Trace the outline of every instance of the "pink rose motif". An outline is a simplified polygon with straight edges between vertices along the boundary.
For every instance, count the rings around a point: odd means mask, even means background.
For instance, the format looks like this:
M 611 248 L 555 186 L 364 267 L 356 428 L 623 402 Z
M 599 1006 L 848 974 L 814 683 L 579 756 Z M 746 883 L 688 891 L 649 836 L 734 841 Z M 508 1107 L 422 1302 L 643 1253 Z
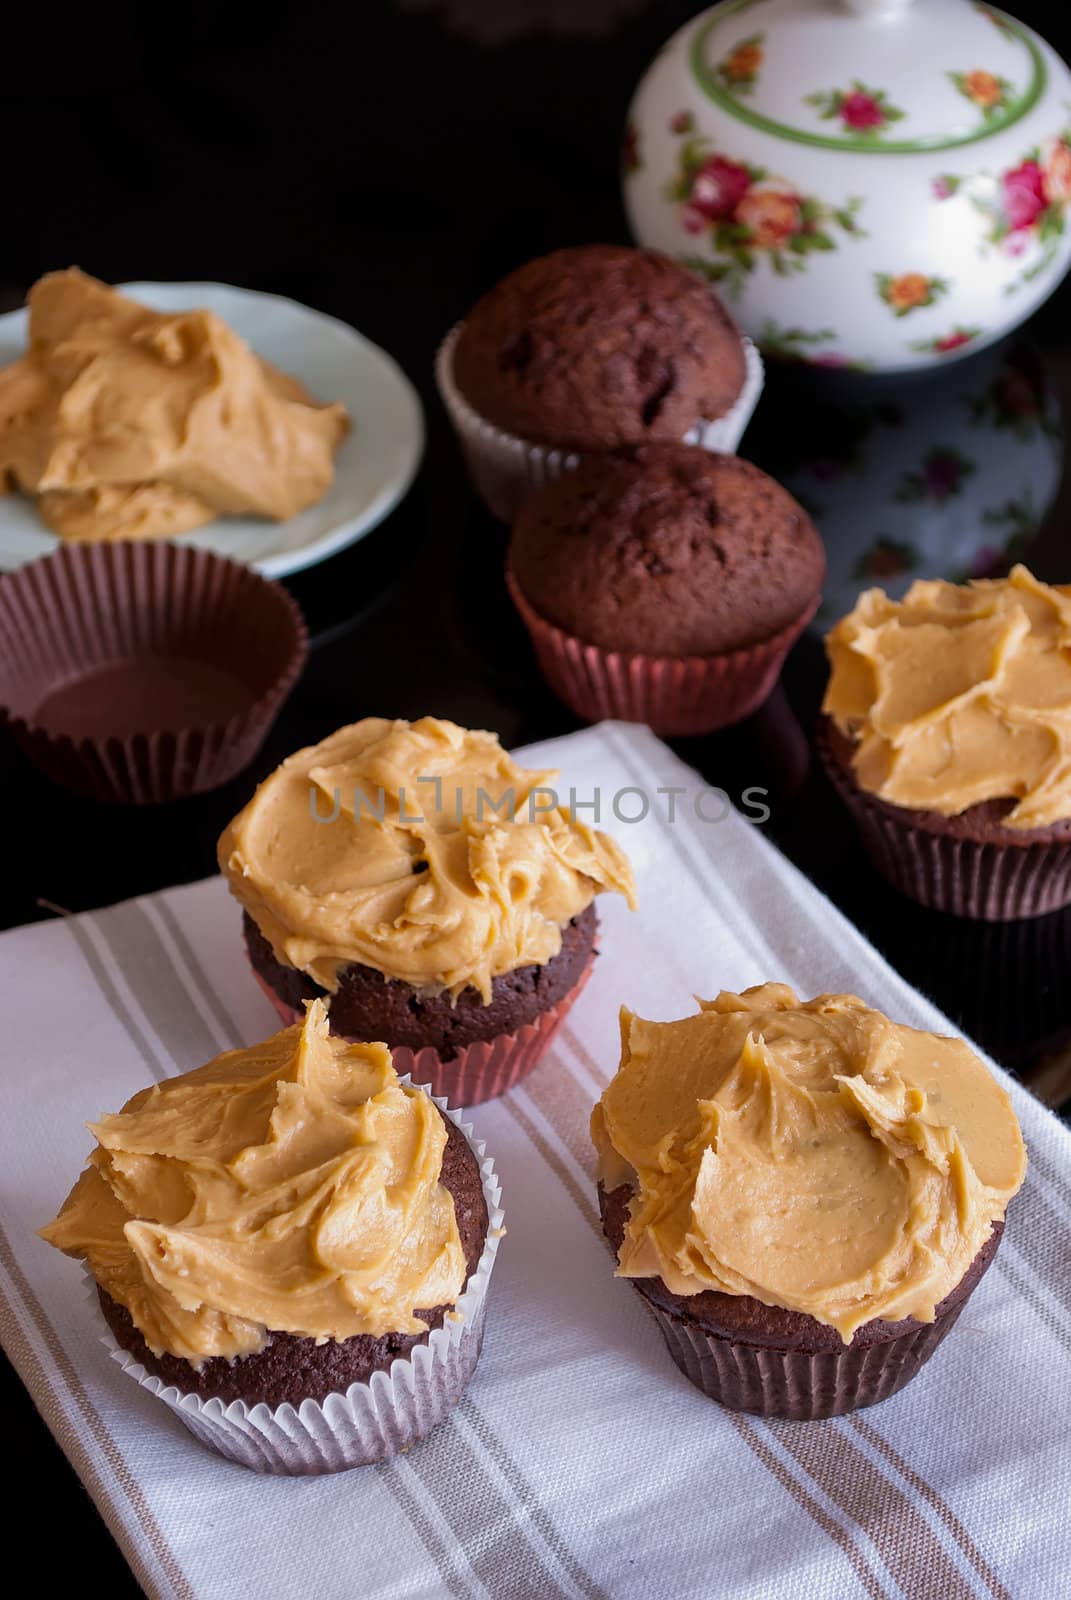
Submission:
M 1028 418 L 1037 415 L 1040 405 L 1040 396 L 1036 387 L 1023 372 L 1012 369 L 1001 375 L 994 387 L 994 394 L 1000 414 L 1007 417 Z
M 934 340 L 933 345 L 934 351 L 938 353 L 947 353 L 959 348 L 971 342 L 975 335 L 969 331 L 960 329 Z
M 969 566 L 969 576 L 975 578 L 998 577 L 1006 574 L 1009 567 L 1009 560 L 1006 552 L 994 547 L 985 546 L 976 551 Z
M 940 201 L 950 198 L 955 191 L 954 185 L 950 183 L 946 177 L 939 176 L 932 181 L 932 190 L 934 198 Z
M 884 110 L 873 97 L 861 91 L 856 90 L 842 98 L 839 111 L 842 120 L 847 127 L 860 130 L 882 127 L 886 119 Z
M 691 226 L 690 218 L 694 215 L 709 222 L 716 222 L 730 217 L 750 187 L 751 178 L 747 168 L 716 154 L 706 161 L 694 174 L 684 216 L 685 227 L 690 231 L 700 231 L 700 227 Z
M 1034 225 L 1047 203 L 1046 198 L 1043 172 L 1038 162 L 1027 160 L 1004 174 L 1002 180 L 1004 213 L 1011 233 L 1028 229 Z
M 964 473 L 962 460 L 954 454 L 934 450 L 924 464 L 924 473 L 926 484 L 930 497 L 937 503 L 942 503 L 958 491 Z

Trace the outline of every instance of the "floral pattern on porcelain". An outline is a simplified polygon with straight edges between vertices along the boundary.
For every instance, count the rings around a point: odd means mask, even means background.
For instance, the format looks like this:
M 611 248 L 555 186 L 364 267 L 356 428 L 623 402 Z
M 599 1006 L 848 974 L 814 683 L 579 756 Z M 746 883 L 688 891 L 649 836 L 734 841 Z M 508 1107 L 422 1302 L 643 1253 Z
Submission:
M 964 481 L 976 471 L 976 463 L 955 447 L 937 445 L 928 451 L 919 468 L 905 473 L 895 493 L 895 500 L 902 503 L 926 501 L 939 505 L 962 493 Z
M 912 352 L 937 356 L 946 356 L 960 351 L 980 338 L 983 332 L 981 327 L 956 326 L 948 332 L 935 337 L 911 341 L 907 347 Z
M 1053 411 L 1051 391 L 1046 383 L 1041 363 L 1031 346 L 1013 347 L 994 379 L 981 393 L 968 397 L 965 401 L 973 426 L 987 425 L 1011 434 L 1022 443 L 1029 443 L 1041 433 L 1055 439 L 1059 437 L 1059 430 Z
M 854 79 L 847 90 L 838 89 L 814 92 L 803 97 L 803 103 L 817 109 L 820 119 L 827 121 L 839 119 L 845 135 L 878 139 L 883 131 L 894 123 L 903 119 L 906 114 L 902 109 L 890 103 L 884 91 L 870 87 Z
M 682 225 L 687 234 L 706 239 L 714 257 L 690 256 L 688 264 L 735 295 L 763 257 L 781 277 L 804 270 L 811 253 L 832 251 L 837 247 L 837 230 L 849 235 L 862 235 L 856 215 L 862 201 L 852 197 L 840 206 L 830 206 L 813 196 L 803 194 L 787 179 L 773 176 L 764 169 L 715 151 L 702 139 L 688 139 L 680 148 L 677 174 L 669 186 L 670 198 L 679 205 Z
M 873 543 L 861 556 L 853 568 L 853 576 L 858 579 L 880 582 L 917 570 L 921 562 L 920 553 L 915 545 L 906 541 L 899 541 L 883 536 L 878 536 Z
M 772 318 L 767 318 L 759 332 L 758 343 L 765 354 L 788 363 L 805 363 L 829 369 L 865 371 L 865 363 L 836 350 L 818 348 L 835 340 L 837 336 L 834 329 L 828 328 L 810 330 L 798 327 L 783 327 Z
M 981 193 L 972 196 L 974 203 L 991 221 L 986 240 L 992 244 L 1003 244 L 1010 253 L 1020 253 L 1030 236 L 1044 243 L 1063 232 L 1066 209 L 1071 195 L 1071 129 L 1065 129 L 1044 149 L 1036 147 L 1024 153 L 1018 164 L 1000 173 L 996 195 Z
M 639 153 L 639 140 L 638 131 L 635 124 L 631 120 L 626 123 L 621 143 L 620 162 L 622 172 L 627 176 L 639 171 L 642 166 Z
M 985 119 L 991 120 L 1006 108 L 1013 94 L 1013 88 L 1008 80 L 985 69 L 976 69 L 966 72 L 949 72 L 948 77 L 961 95 L 977 107 Z
M 714 70 L 716 80 L 730 93 L 737 95 L 746 95 L 751 93 L 757 82 L 764 58 L 765 35 L 760 32 L 739 41 L 717 65 Z
M 950 286 L 947 280 L 935 275 L 927 275 L 917 271 L 909 271 L 898 275 L 879 273 L 875 275 L 876 288 L 880 299 L 887 305 L 896 317 L 901 318 L 916 310 L 932 306 L 940 297 L 948 292 Z
M 768 351 L 789 360 L 894 371 L 946 364 L 1008 332 L 1048 295 L 1071 260 L 1071 75 L 1029 28 L 961 0 L 934 0 L 876 20 L 839 3 L 810 0 L 725 0 L 685 25 L 657 56 L 633 103 L 643 165 L 624 187 L 636 241 L 683 259 L 727 296 L 742 329 Z M 794 334 L 787 345 L 769 332 L 771 323 Z M 883 43 L 892 28 L 903 29 L 899 48 Z

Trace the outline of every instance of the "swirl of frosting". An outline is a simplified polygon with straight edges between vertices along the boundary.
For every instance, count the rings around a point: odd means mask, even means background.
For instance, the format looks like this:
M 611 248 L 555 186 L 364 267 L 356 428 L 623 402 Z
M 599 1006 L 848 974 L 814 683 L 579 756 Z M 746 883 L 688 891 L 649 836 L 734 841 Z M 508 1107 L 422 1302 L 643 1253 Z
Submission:
M 562 928 L 604 890 L 617 890 L 634 905 L 633 875 L 623 851 L 607 836 L 570 816 L 548 785 L 557 773 L 521 769 L 493 736 L 428 717 L 413 723 L 367 718 L 292 756 L 268 778 L 221 836 L 218 861 L 232 891 L 256 922 L 281 962 L 304 971 L 329 991 L 335 989 L 339 967 L 356 962 L 422 989 L 458 993 L 470 984 L 489 1002 L 493 977 L 526 965 L 547 962 L 560 951 Z
M 853 611 L 836 624 L 826 640 L 832 672 L 822 707 L 842 733 L 856 740 L 852 766 L 860 787 L 893 804 L 952 816 L 988 799 L 1016 800 L 1001 824 L 1014 829 L 1039 829 L 1071 817 L 1071 588 L 1041 584 L 1020 564 L 1006 580 L 975 581 L 963 586 L 939 581 L 917 581 L 899 603 L 877 588 L 862 593 Z
M 121 1111 L 90 1126 L 98 1144 L 56 1220 L 40 1231 L 48 1242 L 87 1263 L 99 1285 L 128 1311 L 151 1350 L 201 1364 L 212 1356 L 234 1357 L 262 1349 L 270 1332 L 291 1333 L 321 1342 L 363 1334 L 420 1333 L 427 1326 L 414 1312 L 457 1302 L 467 1273 L 451 1194 L 438 1182 L 447 1135 L 442 1115 L 427 1095 L 399 1081 L 384 1044 L 350 1045 L 329 1035 L 324 1002 L 314 1001 L 302 1022 L 257 1045 L 231 1053 L 134 1096 Z
M 622 1060 L 591 1119 L 601 1181 L 608 1190 L 627 1182 L 634 1188 L 617 1273 L 630 1278 L 660 1277 L 672 1293 L 687 1296 L 713 1289 L 807 1314 L 838 1330 L 846 1343 L 858 1327 L 874 1318 L 933 1320 L 935 1309 L 960 1280 L 1024 1179 L 1026 1153 L 1008 1095 L 964 1042 L 899 1026 L 851 995 L 826 995 L 802 1004 L 785 985 L 771 983 L 702 1003 L 698 1015 L 668 1023 L 648 1022 L 622 1011 Z

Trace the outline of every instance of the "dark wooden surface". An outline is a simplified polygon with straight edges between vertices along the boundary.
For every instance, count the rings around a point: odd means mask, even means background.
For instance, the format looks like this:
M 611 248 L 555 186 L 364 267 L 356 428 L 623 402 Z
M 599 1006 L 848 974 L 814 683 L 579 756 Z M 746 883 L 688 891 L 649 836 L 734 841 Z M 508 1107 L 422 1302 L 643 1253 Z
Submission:
M 10 849 L 0 913 L 9 926 L 49 913 L 41 903 L 79 911 L 213 872 L 217 833 L 261 777 L 289 751 L 363 715 L 441 715 L 496 730 L 510 746 L 576 726 L 542 686 L 500 580 L 504 533 L 473 501 L 431 382 L 431 356 L 446 327 L 503 271 L 556 244 L 626 236 L 617 183 L 617 144 L 628 97 L 647 59 L 694 7 L 676 0 L 621 5 L 618 25 L 588 35 L 531 32 L 491 45 L 445 27 L 442 6 L 365 0 L 345 34 L 334 5 L 184 6 L 165 47 L 150 38 L 147 9 L 130 5 L 58 19 L 22 15 L 8 60 L 0 117 L 6 160 L 0 296 L 12 306 L 41 271 L 74 262 L 106 278 L 213 278 L 288 294 L 353 323 L 397 355 L 425 399 L 430 434 L 424 467 L 406 503 L 370 538 L 288 584 L 307 613 L 313 644 L 308 668 L 254 767 L 222 791 L 169 808 L 120 812 L 70 798 L 41 781 L 7 745 L 1 750 Z M 1071 911 L 1012 927 L 980 927 L 925 912 L 898 897 L 875 877 L 807 752 L 824 676 L 821 643 L 810 635 L 796 649 L 775 699 L 746 725 L 707 739 L 679 743 L 680 755 L 733 795 L 753 784 L 771 789 L 770 832 L 918 987 L 1054 1104 L 1066 1099 L 1071 1075 Z M 15 1463 L 6 1504 L 12 1527 L 46 1509 L 62 1535 L 41 1553 L 52 1589 L 92 1578 L 118 1596 L 137 1588 L 83 1491 L 9 1368 L 2 1381 Z M 818 380 L 774 371 L 744 451 L 776 474 L 791 464 L 825 394 Z M 1071 402 L 1070 288 L 1065 284 L 1027 330 L 1066 409 Z M 1061 493 L 1027 553 L 1041 577 L 1069 580 L 1068 497 Z M 1069 53 L 1071 22 L 1038 3 L 1015 8 Z M 904 387 L 903 406 L 926 408 L 925 380 Z M 841 401 L 831 428 L 850 430 L 852 402 Z M 592 29 L 615 8 L 592 4 Z

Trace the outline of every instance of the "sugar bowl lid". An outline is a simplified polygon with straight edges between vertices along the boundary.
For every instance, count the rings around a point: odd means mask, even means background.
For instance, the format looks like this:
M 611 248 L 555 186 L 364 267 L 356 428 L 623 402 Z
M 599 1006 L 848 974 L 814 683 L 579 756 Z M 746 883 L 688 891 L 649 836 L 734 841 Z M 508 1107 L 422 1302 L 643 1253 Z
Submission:
M 709 99 L 736 119 L 765 132 L 815 148 L 900 154 L 929 152 L 977 143 L 1015 124 L 1036 105 L 1046 88 L 1046 65 L 1033 33 L 993 5 L 963 0 L 731 0 L 715 8 L 693 38 L 690 61 L 695 80 Z

